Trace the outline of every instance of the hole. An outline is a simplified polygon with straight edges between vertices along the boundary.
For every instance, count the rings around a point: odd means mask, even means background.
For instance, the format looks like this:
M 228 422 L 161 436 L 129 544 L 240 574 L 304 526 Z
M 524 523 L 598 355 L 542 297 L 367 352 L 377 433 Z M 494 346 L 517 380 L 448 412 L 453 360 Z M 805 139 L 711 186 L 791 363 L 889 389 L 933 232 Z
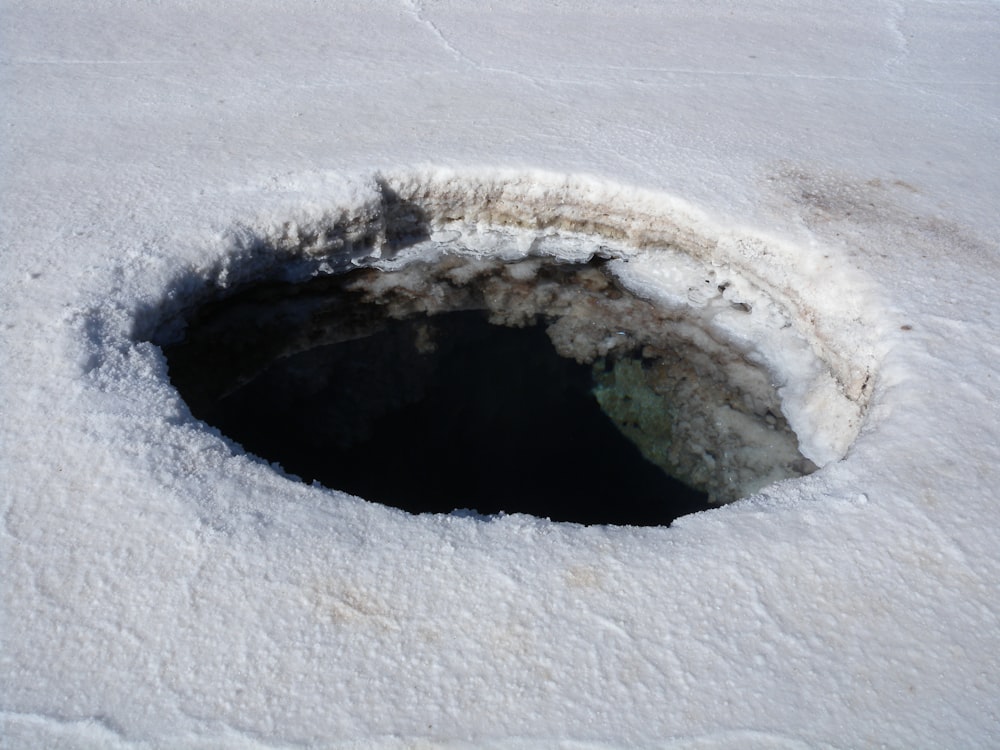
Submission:
M 168 352 L 172 375 L 196 416 L 214 425 L 255 454 L 277 462 L 299 477 L 415 513 L 453 511 L 459 503 L 484 514 L 523 512 L 560 521 L 594 524 L 665 525 L 681 514 L 707 509 L 707 496 L 674 479 L 645 458 L 602 409 L 594 393 L 593 367 L 559 356 L 540 322 L 517 328 L 491 325 L 485 311 L 465 310 L 399 320 L 375 321 L 355 338 L 324 344 L 272 360 L 259 373 L 240 373 L 226 351 L 234 338 L 223 344 L 213 335 L 196 335 Z M 212 375 L 224 375 L 223 392 L 205 390 L 203 368 L 209 355 L 221 366 Z M 327 321 L 341 334 L 347 333 L 347 319 Z
M 509 184 L 463 185 L 379 181 L 371 204 L 260 232 L 246 232 L 216 267 L 180 278 L 158 306 L 138 312 L 135 336 L 163 347 L 171 380 L 195 415 L 256 454 L 302 479 L 412 512 L 522 513 L 585 524 L 667 525 L 676 517 L 745 497 L 776 481 L 804 476 L 842 456 L 857 433 L 872 384 L 871 366 L 855 327 L 825 326 L 832 313 L 804 303 L 782 270 L 778 284 L 765 273 L 780 248 L 751 237 L 712 243 L 672 222 L 612 201 L 599 205 L 558 185 L 548 192 L 529 182 L 520 193 Z
M 573 312 L 623 295 L 611 291 L 599 264 L 473 264 L 448 256 L 437 265 L 418 269 L 436 303 L 431 316 L 412 295 L 413 267 L 404 272 L 360 271 L 308 283 L 256 286 L 196 314 L 183 341 L 166 349 L 171 377 L 196 416 L 217 427 L 253 453 L 278 463 L 301 478 L 413 512 L 447 512 L 466 506 L 484 514 L 523 512 L 556 520 L 592 524 L 666 525 L 679 515 L 709 508 L 707 493 L 686 485 L 652 460 L 648 419 L 642 415 L 642 402 L 656 396 L 622 389 L 623 368 L 636 371 L 644 389 L 664 362 L 621 328 L 624 309 L 581 319 Z M 550 314 L 538 308 L 547 300 Z
M 297 284 L 258 284 L 193 313 L 184 341 L 166 348 L 171 378 L 195 414 L 250 450 L 302 478 L 413 512 L 445 512 L 468 506 L 483 514 L 519 512 L 579 523 L 664 525 L 681 515 L 740 497 L 751 483 L 800 476 L 816 468 L 801 455 L 765 373 L 740 356 L 739 382 L 731 382 L 680 333 L 682 322 L 618 283 L 611 259 L 574 263 L 536 257 L 507 262 L 455 255 L 440 247 L 437 259 L 411 263 L 398 270 L 363 269 Z

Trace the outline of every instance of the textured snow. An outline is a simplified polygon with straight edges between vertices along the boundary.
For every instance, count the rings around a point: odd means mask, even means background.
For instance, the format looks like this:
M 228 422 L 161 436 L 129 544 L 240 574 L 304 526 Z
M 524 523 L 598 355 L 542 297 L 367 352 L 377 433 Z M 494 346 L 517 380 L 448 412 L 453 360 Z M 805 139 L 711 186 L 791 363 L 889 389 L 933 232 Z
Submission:
M 0 735 L 9 747 L 790 747 L 994 747 L 1000 734 L 1000 525 L 994 490 L 1000 476 L 1000 309 L 994 287 L 1000 271 L 1000 5 L 991 1 L 664 3 L 403 2 L 87 3 L 5 1 L 0 7 L 4 138 L 0 139 L 0 497 L 3 606 L 0 612 Z M 859 351 L 875 387 L 856 441 L 819 471 L 666 528 L 578 527 L 528 517 L 415 516 L 293 481 L 193 419 L 169 383 L 161 351 L 141 338 L 212 284 L 232 286 L 275 270 L 306 275 L 338 258 L 304 230 L 371 208 L 378 173 L 418 192 L 428 185 L 512 184 L 545 207 L 558 183 L 597 206 L 628 204 L 635 215 L 713 239 L 703 257 L 758 270 L 785 310 L 814 311 L 815 344 L 850 382 Z M 801 404 L 800 424 L 822 423 L 830 401 L 808 388 L 781 398 Z M 253 241 L 284 236 L 288 247 L 319 243 L 298 266 Z M 483 207 L 470 190 L 464 219 Z

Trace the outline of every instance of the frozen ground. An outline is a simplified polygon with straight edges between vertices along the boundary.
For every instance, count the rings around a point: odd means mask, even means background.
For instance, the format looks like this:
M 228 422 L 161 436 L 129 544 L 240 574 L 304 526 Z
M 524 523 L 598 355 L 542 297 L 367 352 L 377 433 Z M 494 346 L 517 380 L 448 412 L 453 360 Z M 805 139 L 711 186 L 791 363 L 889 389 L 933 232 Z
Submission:
M 9 747 L 506 746 L 733 748 L 776 747 L 992 747 L 1000 736 L 1000 519 L 994 503 L 1000 471 L 1000 339 L 995 284 L 1000 272 L 1000 6 L 995 2 L 861 2 L 545 3 L 373 2 L 360 11 L 355 3 L 58 3 L 5 0 L 0 7 L 3 114 L 0 297 L 0 499 L 2 506 L 1 734 Z M 556 525 L 530 517 L 413 516 L 290 481 L 193 420 L 170 387 L 159 351 L 133 335 L 198 290 L 176 281 L 262 272 L 269 259 L 240 253 L 240 238 L 280 235 L 366 203 L 376 170 L 425 184 L 516 184 L 548 206 L 569 197 L 600 211 L 638 204 L 643 216 L 710 239 L 705 258 L 767 266 L 769 283 L 814 303 L 816 339 L 867 363 L 875 385 L 860 434 L 844 459 L 743 501 L 657 530 Z

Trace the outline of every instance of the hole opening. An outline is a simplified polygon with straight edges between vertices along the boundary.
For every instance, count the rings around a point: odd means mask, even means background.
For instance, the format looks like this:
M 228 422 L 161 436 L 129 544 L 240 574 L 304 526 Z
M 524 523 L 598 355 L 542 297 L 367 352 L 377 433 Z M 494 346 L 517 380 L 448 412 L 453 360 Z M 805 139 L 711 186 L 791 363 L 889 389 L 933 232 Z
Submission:
M 871 371 L 825 336 L 823 315 L 805 306 L 787 279 L 768 279 L 774 249 L 753 238 L 728 245 L 620 204 L 567 201 L 565 184 L 550 195 L 529 185 L 528 195 L 499 184 L 463 191 L 448 182 L 435 186 L 379 180 L 374 203 L 246 236 L 216 267 L 178 285 L 191 291 L 138 314 L 136 336 L 160 345 L 166 353 L 171 379 L 195 415 L 258 455 L 307 480 L 413 512 L 519 512 L 579 523 L 665 525 L 678 516 L 745 497 L 776 481 L 804 476 L 842 455 L 856 434 L 870 391 Z

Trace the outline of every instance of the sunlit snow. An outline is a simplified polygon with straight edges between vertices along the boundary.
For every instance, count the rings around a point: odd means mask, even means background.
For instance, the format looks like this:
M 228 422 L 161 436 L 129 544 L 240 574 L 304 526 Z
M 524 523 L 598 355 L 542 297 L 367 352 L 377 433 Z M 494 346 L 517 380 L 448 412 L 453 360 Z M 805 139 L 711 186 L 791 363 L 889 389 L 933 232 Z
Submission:
M 1000 274 L 1000 4 L 987 1 L 664 3 L 416 2 L 72 3 L 7 1 L 0 8 L 4 138 L 0 139 L 0 552 L 0 734 L 6 747 L 669 747 L 673 748 L 994 747 L 1000 734 L 1000 520 L 994 504 L 1000 473 L 1000 305 L 993 287 Z M 517 513 L 431 513 L 416 515 L 294 478 L 196 417 L 173 385 L 164 348 L 182 340 L 197 309 L 257 285 L 338 277 L 361 268 L 361 291 L 396 317 L 474 307 L 508 327 L 544 314 L 554 348 L 589 367 L 609 356 L 602 406 L 652 461 L 680 468 L 728 504 L 657 527 L 578 525 Z M 633 408 L 614 387 L 643 377 L 641 358 L 663 392 Z M 551 471 L 584 479 L 594 466 L 560 450 Z M 670 440 L 648 442 L 659 403 L 675 417 Z M 573 267 L 573 286 L 539 286 L 549 263 Z M 525 457 L 514 449 L 499 462 L 514 476 Z M 613 284 L 615 297 L 585 293 Z M 379 470 L 399 470 L 390 453 Z

